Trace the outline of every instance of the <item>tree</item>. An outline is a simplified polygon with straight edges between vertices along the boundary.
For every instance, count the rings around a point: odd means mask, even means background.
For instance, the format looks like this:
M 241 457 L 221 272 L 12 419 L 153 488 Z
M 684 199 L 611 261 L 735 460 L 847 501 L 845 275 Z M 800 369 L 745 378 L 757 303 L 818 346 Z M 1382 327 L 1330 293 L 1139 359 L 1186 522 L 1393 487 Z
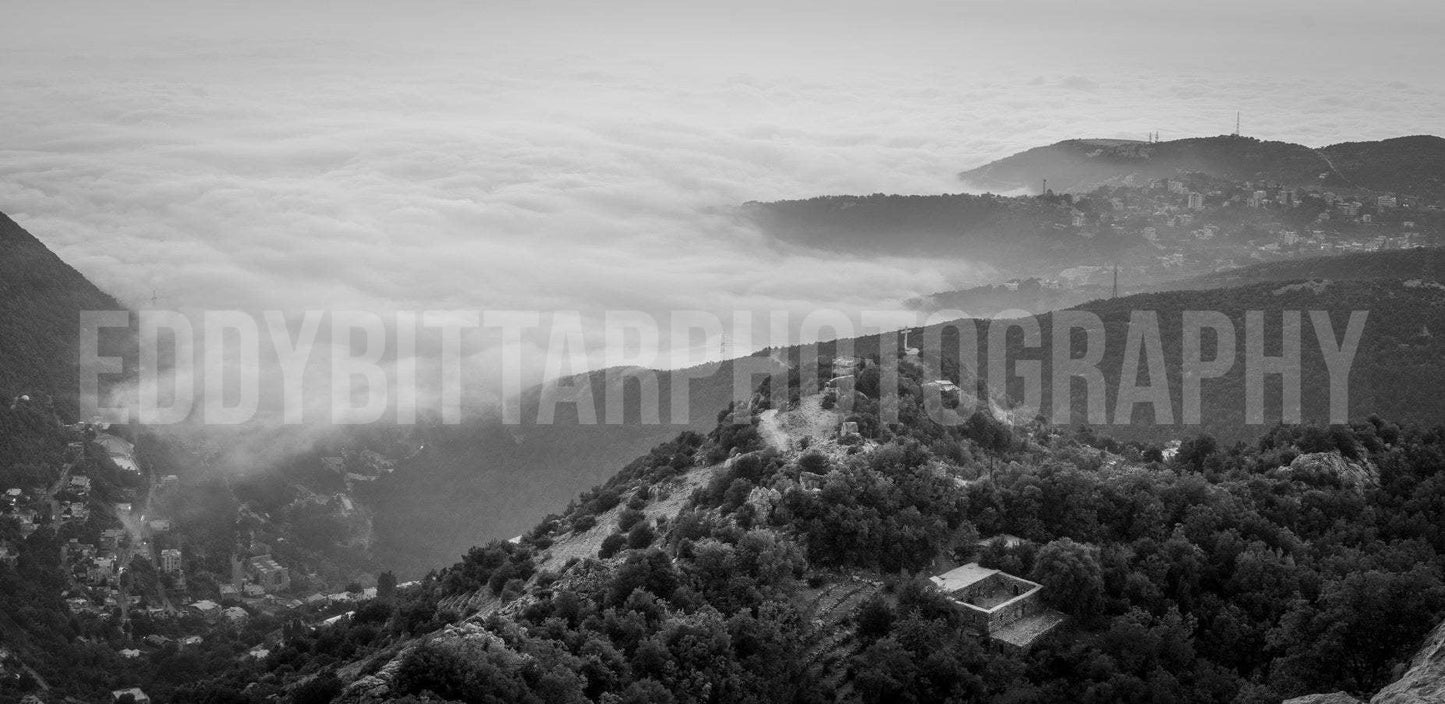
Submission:
M 882 596 L 875 595 L 863 603 L 854 614 L 855 629 L 858 637 L 864 642 L 870 642 L 886 636 L 891 628 L 895 617 L 894 610 Z
M 380 574 L 377 579 L 377 599 L 389 602 L 393 600 L 395 596 L 397 584 L 396 578 L 393 572 L 389 571 L 385 571 Z
M 1445 609 L 1445 589 L 1435 569 L 1419 564 L 1407 572 L 1368 571 L 1352 573 L 1325 585 L 1316 603 L 1298 600 L 1267 638 L 1270 645 L 1287 653 L 1276 663 L 1271 679 L 1276 688 L 1287 692 L 1305 692 L 1344 689 L 1351 691 L 1374 691 L 1389 682 L 1391 665 L 1408 657 Z
M 343 684 L 333 671 L 326 671 L 307 681 L 296 689 L 291 700 L 293 704 L 329 704 L 343 690 Z
M 1181 444 L 1176 459 L 1178 465 L 1191 467 L 1196 471 L 1202 471 L 1205 461 L 1218 450 L 1218 442 L 1212 435 L 1202 434 L 1194 438 L 1187 440 Z
M 595 515 L 589 513 L 585 513 L 573 519 L 572 526 L 572 533 L 577 534 L 585 532 L 596 526 L 597 522 Z
M 635 524 L 627 535 L 627 544 L 630 549 L 638 549 L 645 548 L 652 544 L 655 537 L 655 532 L 650 523 L 646 521 Z
M 831 468 L 831 464 L 827 456 L 819 452 L 814 451 L 810 451 L 798 458 L 797 463 L 801 470 L 817 474 L 826 474 Z
M 607 536 L 603 541 L 599 548 L 598 557 L 604 559 L 612 557 L 626 545 L 627 541 L 627 536 L 621 533 L 614 533 Z
M 991 476 L 998 457 L 1008 450 L 1013 441 L 1012 432 L 1007 426 L 993 417 L 991 413 L 985 409 L 974 412 L 965 423 L 965 433 L 983 449 L 994 457 L 989 466 L 989 471 Z
M 677 700 L 661 683 L 653 679 L 645 678 L 634 682 L 621 694 L 620 704 L 671 704 Z
M 1036 558 L 1032 578 L 1044 586 L 1044 599 L 1067 613 L 1086 618 L 1096 615 L 1101 604 L 1103 595 L 1103 573 L 1096 548 L 1075 542 L 1067 537 L 1049 543 L 1040 550 Z
M 617 526 L 619 531 L 625 532 L 630 530 L 639 522 L 645 520 L 646 516 L 641 510 L 628 507 L 619 513 Z

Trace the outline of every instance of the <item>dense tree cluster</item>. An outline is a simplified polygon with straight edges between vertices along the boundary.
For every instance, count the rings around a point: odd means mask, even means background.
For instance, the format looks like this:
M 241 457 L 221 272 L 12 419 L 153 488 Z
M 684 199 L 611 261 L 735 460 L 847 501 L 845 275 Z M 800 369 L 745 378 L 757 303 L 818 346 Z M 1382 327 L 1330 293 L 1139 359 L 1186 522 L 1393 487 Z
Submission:
M 1373 691 L 1445 611 L 1440 496 L 1445 495 L 1445 437 L 1376 420 L 1332 428 L 1279 427 L 1254 444 L 1225 448 L 1199 437 L 1171 464 L 1105 463 L 1090 434 L 1041 433 L 1038 440 L 1019 440 L 994 478 L 962 485 L 939 475 L 940 458 L 910 437 L 833 467 L 814 453 L 802 461 L 828 478 L 817 494 L 792 488 L 768 516 L 729 502 L 733 484 L 770 487 L 795 468 L 769 452 L 743 455 L 648 547 L 617 546 L 614 560 L 577 562 L 537 591 L 513 617 L 492 617 L 484 629 L 502 641 L 484 654 L 460 659 L 446 637 L 404 658 L 402 688 L 417 701 L 585 701 L 611 693 L 623 701 L 810 701 L 829 685 L 795 656 L 810 633 L 798 611 L 807 576 L 829 567 L 898 575 L 855 612 L 847 682 L 866 702 L 939 701 L 952 698 L 1023 702 L 1263 702 L 1314 691 Z M 1043 582 L 1053 604 L 1073 617 L 1066 632 L 1022 655 L 1001 649 L 964 627 L 954 606 L 915 575 L 964 535 L 1018 535 L 1022 542 L 984 541 L 978 560 Z M 1350 477 L 1298 457 L 1354 461 L 1367 480 Z
M 405 655 L 396 681 L 400 693 L 464 702 L 583 702 L 609 692 L 628 702 L 689 701 L 774 701 L 805 696 L 801 663 L 797 662 L 804 627 L 786 597 L 806 565 L 798 548 L 769 530 L 744 530 L 701 511 L 678 519 L 669 552 L 653 547 L 629 550 L 615 563 L 589 561 L 573 565 L 564 579 L 539 592 L 514 620 L 494 616 L 485 623 L 488 636 L 438 638 Z
M 828 474 L 828 481 L 819 493 L 793 491 L 786 494 L 780 515 L 807 540 L 809 561 L 822 567 L 845 566 L 876 568 L 886 572 L 922 569 L 931 563 L 944 541 L 960 526 L 966 510 L 962 493 L 951 479 L 937 475 L 927 463 L 931 456 L 915 442 L 882 448 Z

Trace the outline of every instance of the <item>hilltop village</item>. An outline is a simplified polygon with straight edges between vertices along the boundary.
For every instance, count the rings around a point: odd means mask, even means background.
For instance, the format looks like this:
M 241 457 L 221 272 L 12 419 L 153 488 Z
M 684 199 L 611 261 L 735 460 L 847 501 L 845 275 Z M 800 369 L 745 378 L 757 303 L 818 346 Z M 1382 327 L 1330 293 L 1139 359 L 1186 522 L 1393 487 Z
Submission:
M 1125 248 L 1113 262 L 1067 267 L 1046 278 L 1044 284 L 1071 287 L 1112 284 L 1115 265 L 1127 286 L 1169 278 L 1235 268 L 1252 263 L 1296 257 L 1439 246 L 1445 230 L 1445 214 L 1438 205 L 1422 203 L 1418 197 L 1363 192 L 1289 188 L 1272 182 L 1232 182 L 1199 173 L 1137 185 L 1127 183 L 1078 196 L 1048 192 L 1039 197 L 1054 202 L 1061 213 L 1051 227 L 1084 238 L 1117 237 L 1144 244 Z
M 1072 306 L 1087 300 L 1169 288 L 1212 273 L 1225 273 L 1245 266 L 1353 253 L 1400 251 L 1445 245 L 1445 210 L 1414 197 L 1359 191 L 1290 188 L 1267 182 L 1233 182 L 1199 173 L 1137 185 L 1131 183 L 1102 187 L 1084 195 L 1046 193 L 1038 196 L 983 196 L 1009 212 L 1024 212 L 1025 230 L 1041 242 L 1041 256 L 1028 262 L 1027 268 L 1000 266 L 1001 275 L 1026 274 L 988 284 L 921 296 L 905 302 L 908 307 L 924 309 L 958 308 L 972 315 L 991 316 L 1009 309 L 1036 313 Z

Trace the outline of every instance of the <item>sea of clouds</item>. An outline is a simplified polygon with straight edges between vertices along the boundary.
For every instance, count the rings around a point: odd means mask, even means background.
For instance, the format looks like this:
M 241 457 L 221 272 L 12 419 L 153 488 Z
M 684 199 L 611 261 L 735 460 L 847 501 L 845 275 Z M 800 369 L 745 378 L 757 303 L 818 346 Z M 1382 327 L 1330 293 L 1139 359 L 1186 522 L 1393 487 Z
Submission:
M 1169 3 L 731 3 L 727 5 L 445 2 L 306 5 L 271 2 L 185 4 L 144 0 L 134 3 L 58 2 L 32 8 L 0 26 L 0 211 L 5 211 L 98 285 L 132 306 L 197 309 L 578 310 L 590 327 L 608 310 L 786 311 L 896 309 L 909 297 L 989 281 L 992 271 L 974 262 L 900 257 L 866 260 L 782 247 L 733 216 L 739 203 L 840 193 L 941 193 L 961 190 L 955 173 L 1030 147 L 1076 136 L 1170 138 L 1227 133 L 1242 110 L 1247 134 L 1314 145 L 1432 131 L 1445 107 L 1437 60 L 1441 10 L 1424 3 L 1220 5 Z M 707 357 L 719 342 L 690 340 L 657 361 L 664 366 Z

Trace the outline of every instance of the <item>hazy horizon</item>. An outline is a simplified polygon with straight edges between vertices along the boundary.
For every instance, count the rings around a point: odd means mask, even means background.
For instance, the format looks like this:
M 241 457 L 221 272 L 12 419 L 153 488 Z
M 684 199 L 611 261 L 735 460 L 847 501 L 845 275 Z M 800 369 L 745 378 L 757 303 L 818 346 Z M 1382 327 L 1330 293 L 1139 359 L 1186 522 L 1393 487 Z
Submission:
M 126 303 L 199 308 L 528 309 L 581 311 L 589 324 L 607 309 L 846 311 L 895 307 L 904 298 L 988 281 L 991 272 L 972 263 L 903 257 L 870 262 L 780 246 L 728 216 L 739 202 L 849 193 L 961 192 L 955 173 L 1030 147 L 1074 137 L 1174 138 L 1228 133 L 1241 110 L 1245 135 L 1317 145 L 1429 132 L 1445 109 L 1445 79 L 1425 60 L 1443 28 L 1444 9 L 1425 3 L 1381 2 L 1362 12 L 1339 3 L 1248 4 L 919 2 L 878 8 L 860 3 L 735 4 L 705 8 L 646 2 L 606 8 L 584 3 L 361 3 L 333 11 L 271 2 L 193 4 L 60 2 L 31 7 L 0 30 L 8 57 L 0 66 L 0 212 L 4 210 L 97 284 Z

